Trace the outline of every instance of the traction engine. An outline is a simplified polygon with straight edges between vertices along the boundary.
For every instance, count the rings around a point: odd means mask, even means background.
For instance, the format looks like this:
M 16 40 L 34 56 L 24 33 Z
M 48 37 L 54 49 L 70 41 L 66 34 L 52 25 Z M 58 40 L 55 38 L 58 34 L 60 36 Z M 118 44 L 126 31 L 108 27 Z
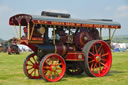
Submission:
M 27 57 L 24 62 L 23 68 L 26 76 L 31 79 L 35 79 L 42 78 L 47 81 L 53 82 L 58 81 L 63 77 L 65 73 L 69 75 L 79 75 L 85 72 L 90 76 L 93 77 L 100 77 L 104 76 L 109 72 L 111 65 L 112 61 L 112 57 L 110 47 L 110 43 L 113 36 L 114 35 L 111 36 L 111 29 L 117 29 L 121 28 L 120 24 L 111 20 L 101 19 L 92 19 L 88 20 L 72 19 L 70 15 L 71 14 L 54 13 L 50 12 L 46 12 L 42 11 L 41 16 L 24 14 L 19 14 L 15 15 L 10 18 L 9 23 L 10 25 L 19 26 L 19 43 L 22 44 L 26 45 L 32 49 L 33 53 L 28 56 Z M 109 32 L 109 39 L 107 40 L 102 40 L 102 29 L 104 28 L 108 28 Z M 24 33 L 20 33 L 22 28 Z M 113 35 L 115 32 L 115 30 L 114 30 Z
M 20 54 L 20 52 L 19 48 L 17 44 L 17 40 L 18 39 L 14 38 L 9 40 L 10 44 L 8 46 L 7 51 L 8 55 L 10 55 L 15 53 L 16 54 Z

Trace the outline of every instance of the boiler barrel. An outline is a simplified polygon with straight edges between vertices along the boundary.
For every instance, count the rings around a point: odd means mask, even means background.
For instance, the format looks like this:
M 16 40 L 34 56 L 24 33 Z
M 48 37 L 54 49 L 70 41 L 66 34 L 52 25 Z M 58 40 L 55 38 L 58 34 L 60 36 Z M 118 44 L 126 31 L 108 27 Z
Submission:
M 59 54 L 63 56 L 67 54 L 67 52 L 72 51 L 76 51 L 76 49 L 74 45 L 71 45 L 67 46 L 63 44 L 57 44 L 55 45 L 49 44 L 45 45 L 40 45 L 36 46 L 39 48 L 37 49 L 41 49 L 43 53 L 44 51 L 45 55 L 49 53 L 55 53 Z

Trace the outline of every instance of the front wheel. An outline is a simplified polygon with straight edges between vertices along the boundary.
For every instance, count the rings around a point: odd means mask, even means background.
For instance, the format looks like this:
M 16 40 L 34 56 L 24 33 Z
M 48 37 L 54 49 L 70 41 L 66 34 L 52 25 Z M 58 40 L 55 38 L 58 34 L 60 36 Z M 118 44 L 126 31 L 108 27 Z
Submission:
M 109 72 L 112 62 L 112 58 L 111 51 L 107 43 L 101 40 L 93 40 L 89 42 L 88 42 L 84 47 L 83 49 L 85 58 L 85 71 L 89 76 L 96 77 L 100 77 L 104 76 Z
M 66 65 L 64 60 L 60 55 L 56 54 L 49 54 L 44 57 L 42 59 L 40 63 L 40 73 L 44 80 L 51 82 L 55 82 L 58 81 L 63 77 L 65 73 Z

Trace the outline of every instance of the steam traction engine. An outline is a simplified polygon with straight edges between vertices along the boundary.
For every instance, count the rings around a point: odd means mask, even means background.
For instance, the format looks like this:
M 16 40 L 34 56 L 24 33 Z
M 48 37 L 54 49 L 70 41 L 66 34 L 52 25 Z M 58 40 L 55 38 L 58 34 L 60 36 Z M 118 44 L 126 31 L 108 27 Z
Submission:
M 17 39 L 15 38 L 13 38 L 8 41 L 9 43 L 7 50 L 8 55 L 10 55 L 14 53 L 16 54 L 20 54 L 20 52 L 19 48 L 17 44 Z
M 70 18 L 70 14 L 54 13 L 49 12 L 45 12 L 43 11 L 40 16 L 24 14 L 18 14 L 10 18 L 9 23 L 10 25 L 19 26 L 19 43 L 22 44 L 26 45 L 32 49 L 33 53 L 27 56 L 27 57 L 24 62 L 23 69 L 24 67 L 24 72 L 27 77 L 31 79 L 37 79 L 42 77 L 43 79 L 47 81 L 54 82 L 59 80 L 63 77 L 65 73 L 71 75 L 79 75 L 83 73 L 85 71 L 89 76 L 96 77 L 100 77 L 104 76 L 109 72 L 111 65 L 112 61 L 112 57 L 110 47 L 111 40 L 113 36 L 113 34 L 111 37 L 111 29 L 115 29 L 113 32 L 114 35 L 116 29 L 120 29 L 120 24 L 111 20 L 99 19 L 92 19 L 86 20 L 74 19 Z M 109 30 L 109 39 L 107 40 L 102 40 L 102 29 L 105 28 Z M 20 33 L 22 28 L 24 33 Z

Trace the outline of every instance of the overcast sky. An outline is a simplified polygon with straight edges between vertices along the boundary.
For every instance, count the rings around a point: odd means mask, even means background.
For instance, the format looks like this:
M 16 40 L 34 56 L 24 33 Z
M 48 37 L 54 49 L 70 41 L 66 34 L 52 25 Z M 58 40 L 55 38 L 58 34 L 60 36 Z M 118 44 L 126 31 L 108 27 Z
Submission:
M 15 37 L 16 35 L 14 27 L 10 26 L 9 25 L 9 18 L 14 15 L 19 13 L 23 13 L 35 15 L 40 15 L 43 10 L 47 11 L 51 11 L 65 13 L 70 13 L 72 16 L 72 18 L 89 19 L 113 19 L 113 21 L 116 21 L 121 23 L 122 28 L 116 32 L 116 35 L 123 35 L 127 34 L 128 36 L 128 0 L 0 0 L 0 38 L 6 40 L 12 37 Z

